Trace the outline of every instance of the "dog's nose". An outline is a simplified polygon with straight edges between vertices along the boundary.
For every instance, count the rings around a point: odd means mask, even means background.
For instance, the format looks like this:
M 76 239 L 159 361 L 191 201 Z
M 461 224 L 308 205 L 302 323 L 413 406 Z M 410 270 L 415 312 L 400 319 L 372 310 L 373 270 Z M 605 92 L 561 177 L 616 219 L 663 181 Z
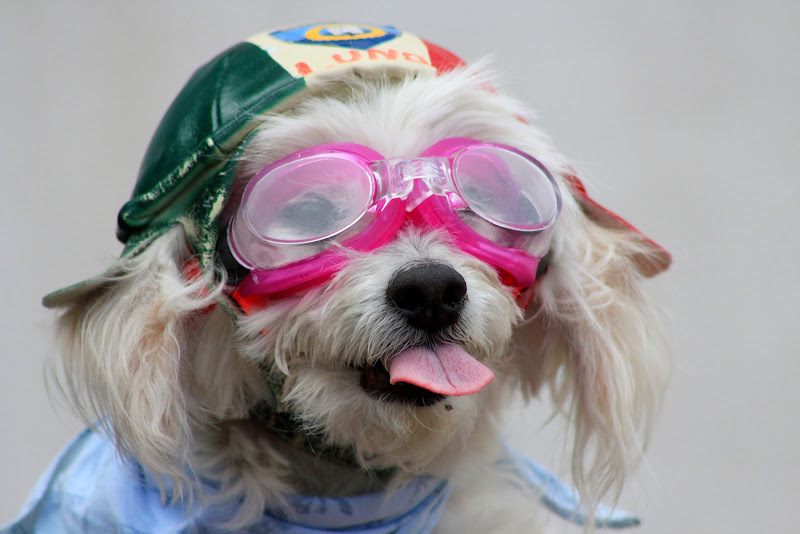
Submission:
M 436 263 L 425 263 L 401 270 L 391 280 L 387 289 L 387 294 L 390 300 L 405 317 L 411 326 L 430 332 L 434 332 L 457 322 L 467 296 L 467 284 L 463 277 L 452 267 Z

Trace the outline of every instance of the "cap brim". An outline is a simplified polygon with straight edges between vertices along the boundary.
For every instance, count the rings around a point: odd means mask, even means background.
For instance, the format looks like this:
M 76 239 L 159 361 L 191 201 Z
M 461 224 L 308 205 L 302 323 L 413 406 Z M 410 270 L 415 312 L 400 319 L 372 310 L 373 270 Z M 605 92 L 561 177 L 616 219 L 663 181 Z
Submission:
M 52 292 L 43 297 L 42 304 L 48 308 L 60 308 L 73 306 L 83 301 L 87 301 L 92 296 L 110 287 L 123 275 L 124 271 L 120 261 L 137 255 L 147 247 L 153 240 L 163 233 L 164 227 L 148 233 L 138 235 L 127 243 L 119 259 L 101 274 L 83 281 Z
M 89 296 L 103 290 L 112 283 L 113 275 L 110 270 L 103 274 L 52 292 L 43 297 L 42 304 L 47 308 L 53 309 L 72 306 L 79 302 L 88 300 Z

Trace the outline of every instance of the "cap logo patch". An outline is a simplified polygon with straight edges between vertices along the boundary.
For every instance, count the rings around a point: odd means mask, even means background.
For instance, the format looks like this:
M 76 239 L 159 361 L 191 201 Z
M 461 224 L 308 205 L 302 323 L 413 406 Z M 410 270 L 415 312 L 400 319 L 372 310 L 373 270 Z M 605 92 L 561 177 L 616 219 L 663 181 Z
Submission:
M 277 31 L 270 34 L 275 38 L 288 43 L 319 45 L 319 44 L 366 50 L 376 45 L 396 38 L 401 32 L 390 26 L 377 27 L 349 24 L 327 24 L 325 25 L 311 25 Z
M 413 72 L 420 75 L 435 76 L 436 72 L 427 44 L 416 36 L 402 32 L 390 26 L 368 26 L 349 24 L 319 24 L 256 34 L 247 40 L 262 49 L 294 78 L 303 78 L 308 85 L 315 84 L 319 76 L 357 70 L 364 72 L 372 71 L 378 73 L 391 72 L 407 74 Z

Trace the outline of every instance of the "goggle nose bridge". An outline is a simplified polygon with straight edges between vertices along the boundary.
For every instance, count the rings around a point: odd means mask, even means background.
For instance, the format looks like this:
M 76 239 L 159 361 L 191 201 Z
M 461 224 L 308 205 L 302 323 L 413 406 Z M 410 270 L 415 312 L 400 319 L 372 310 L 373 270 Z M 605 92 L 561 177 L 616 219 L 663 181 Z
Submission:
M 433 194 L 438 195 L 445 195 L 454 190 L 450 163 L 447 158 L 439 156 L 432 157 L 393 158 L 377 161 L 370 164 L 371 169 L 378 179 L 379 184 L 377 194 L 378 199 L 390 200 L 399 198 L 407 201 L 407 211 L 411 211 L 420 203 Z

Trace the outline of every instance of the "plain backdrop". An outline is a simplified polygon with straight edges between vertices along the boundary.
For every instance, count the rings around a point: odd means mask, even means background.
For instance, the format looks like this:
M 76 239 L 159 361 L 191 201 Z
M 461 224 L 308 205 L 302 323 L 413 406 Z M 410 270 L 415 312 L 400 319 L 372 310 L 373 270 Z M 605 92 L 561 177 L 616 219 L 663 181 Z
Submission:
M 333 21 L 396 25 L 458 52 L 467 61 L 493 54 L 505 88 L 538 110 L 539 123 L 584 172 L 595 197 L 633 222 L 674 253 L 675 266 L 651 285 L 670 312 L 674 373 L 647 460 L 623 495 L 622 504 L 644 516 L 640 533 L 798 533 L 800 366 L 798 252 L 800 232 L 798 166 L 800 158 L 800 3 L 795 1 L 557 2 L 311 1 L 29 2 L 0 0 L 0 270 L 0 524 L 13 517 L 33 483 L 59 449 L 80 429 L 79 423 L 47 398 L 42 372 L 44 360 L 55 352 L 50 332 L 54 314 L 39 305 L 44 293 L 99 273 L 122 250 L 114 237 L 116 213 L 131 192 L 141 156 L 161 115 L 193 70 L 218 52 L 257 31 L 302 23 Z M 540 461 L 566 474 L 559 422 L 544 425 L 549 409 L 544 401 L 509 417 L 510 440 Z M 552 523 L 558 532 L 576 531 L 555 518 Z

